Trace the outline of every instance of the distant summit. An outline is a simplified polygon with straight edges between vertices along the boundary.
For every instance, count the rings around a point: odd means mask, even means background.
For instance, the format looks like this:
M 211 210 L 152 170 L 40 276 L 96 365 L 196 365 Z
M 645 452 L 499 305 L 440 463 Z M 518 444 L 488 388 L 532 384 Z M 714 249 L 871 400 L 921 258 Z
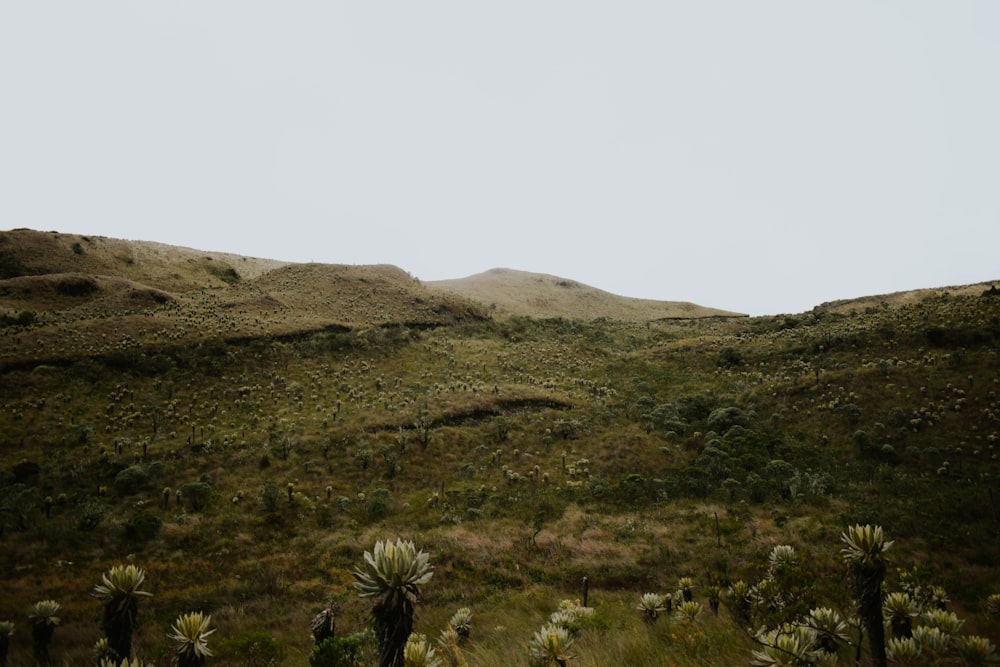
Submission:
M 706 307 L 687 302 L 651 300 L 620 296 L 565 278 L 504 268 L 495 268 L 485 272 L 459 279 L 426 282 L 428 286 L 476 301 L 491 309 L 495 315 L 592 320 L 600 318 L 637 322 L 670 319 L 685 319 L 715 317 L 745 317 L 745 314 Z

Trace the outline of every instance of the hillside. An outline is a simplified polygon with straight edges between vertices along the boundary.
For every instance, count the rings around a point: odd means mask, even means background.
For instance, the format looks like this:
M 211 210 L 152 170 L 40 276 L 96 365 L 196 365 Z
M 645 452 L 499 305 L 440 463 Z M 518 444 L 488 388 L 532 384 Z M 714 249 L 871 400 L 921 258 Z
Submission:
M 615 295 L 565 278 L 502 268 L 497 268 L 482 273 L 459 279 L 426 282 L 428 286 L 476 301 L 486 306 L 498 317 L 516 316 L 589 320 L 604 318 L 620 321 L 641 322 L 657 320 L 714 317 L 744 317 L 745 315 L 683 302 L 648 300 Z
M 226 286 L 237 280 L 251 280 L 287 263 L 278 261 L 196 250 L 146 241 L 135 241 L 54 232 L 40 232 L 25 228 L 0 232 L 0 279 L 51 274 L 82 273 L 123 278 L 161 290 L 174 292 Z
M 179 614 L 198 610 L 212 615 L 211 665 L 308 665 L 311 649 L 310 620 L 326 606 L 334 609 L 338 637 L 370 628 L 372 600 L 357 597 L 351 574 L 378 540 L 402 537 L 429 553 L 434 576 L 420 587 L 414 628 L 434 642 L 459 607 L 472 609 L 472 631 L 460 647 L 470 667 L 528 664 L 528 645 L 557 608 L 571 609 L 586 576 L 593 617 L 573 629 L 573 666 L 743 665 L 778 639 L 753 637 L 758 628 L 781 629 L 823 606 L 847 619 L 823 665 L 870 664 L 868 637 L 853 622 L 856 595 L 839 538 L 850 525 L 879 524 L 890 541 L 883 591 L 912 595 L 914 636 L 929 637 L 931 622 L 951 628 L 936 646 L 951 665 L 978 664 L 962 650 L 1000 637 L 1000 357 L 1000 295 L 988 288 L 932 290 L 896 300 L 776 317 L 709 317 L 673 319 L 490 316 L 485 306 L 419 283 L 397 267 L 259 263 L 183 250 L 171 261 L 139 242 L 17 232 L 0 236 L 0 416 L 0 622 L 11 620 L 10 665 L 32 664 L 30 608 L 48 598 L 62 604 L 51 647 L 55 664 L 93 664 L 103 615 L 93 587 L 115 563 L 135 563 L 147 574 L 133 649 L 149 665 L 173 665 L 176 651 L 167 635 Z M 671 594 L 678 604 L 655 620 L 636 611 L 643 593 Z M 124 247 L 134 254 L 128 272 L 112 270 Z M 686 587 L 698 604 L 679 614 Z M 546 284 L 539 292 L 587 288 Z
M 911 305 L 931 298 L 943 298 L 951 296 L 979 296 L 988 291 L 997 289 L 998 281 L 990 281 L 980 283 L 932 288 L 926 288 L 875 295 L 868 295 L 851 299 L 842 299 L 823 303 L 814 307 L 813 312 L 831 314 L 835 313 L 844 314 L 862 312 L 867 309 L 873 309 Z
M 321 330 L 357 331 L 373 327 L 412 326 L 438 326 L 469 318 L 482 320 L 487 314 L 469 302 L 425 288 L 400 269 L 390 266 L 343 266 L 288 263 L 173 247 L 155 243 L 19 230 L 0 232 L 0 289 L 0 316 L 9 324 L 29 321 L 33 325 L 17 332 L 16 338 L 0 348 L 0 367 L 7 364 L 56 363 L 83 356 L 117 354 L 129 350 L 176 347 L 195 343 L 298 335 Z

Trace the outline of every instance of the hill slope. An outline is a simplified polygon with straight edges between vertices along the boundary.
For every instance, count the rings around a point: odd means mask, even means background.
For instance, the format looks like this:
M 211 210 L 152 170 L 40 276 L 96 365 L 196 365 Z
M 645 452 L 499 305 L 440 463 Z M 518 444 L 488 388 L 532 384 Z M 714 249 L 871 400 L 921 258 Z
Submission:
M 204 251 L 145 241 L 136 241 L 53 232 L 41 232 L 28 229 L 17 229 L 0 232 L 0 279 L 67 273 L 85 273 L 123 278 L 168 291 L 188 291 L 205 287 L 221 287 L 239 280 L 253 279 L 271 270 L 288 264 L 280 261 L 248 257 L 225 253 Z
M 84 356 L 116 354 L 126 351 L 218 341 L 289 336 L 322 330 L 357 331 L 368 328 L 402 325 L 424 327 L 446 325 L 464 319 L 485 319 L 486 313 L 464 299 L 430 290 L 394 266 L 350 266 L 289 263 L 186 249 L 153 243 L 21 230 L 0 233 L 0 334 L 7 337 L 0 349 L 0 366 L 57 362 Z
M 502 268 L 497 268 L 460 279 L 427 282 L 428 286 L 480 302 L 502 316 L 514 315 L 532 317 L 592 320 L 602 318 L 629 322 L 714 317 L 744 317 L 745 315 L 684 302 L 649 300 L 620 296 L 570 280 L 554 276 Z
M 415 631 L 436 637 L 460 604 L 475 611 L 474 630 L 464 647 L 471 667 L 501 667 L 528 662 L 527 645 L 561 599 L 575 599 L 586 576 L 595 617 L 572 646 L 580 665 L 748 665 L 754 630 L 796 621 L 821 604 L 852 616 L 857 608 L 838 537 L 848 525 L 878 524 L 894 542 L 884 592 L 914 591 L 938 608 L 940 584 L 965 633 L 1000 637 L 1000 617 L 991 614 L 988 594 L 1000 594 L 1000 397 L 1000 296 L 992 289 L 971 295 L 931 294 L 901 305 L 775 317 L 686 319 L 649 322 L 484 317 L 469 302 L 425 288 L 397 268 L 287 264 L 253 276 L 225 272 L 212 287 L 203 264 L 180 269 L 172 289 L 137 254 L 128 276 L 99 274 L 72 263 L 78 236 L 46 244 L 54 256 L 5 254 L 27 271 L 0 280 L 0 538 L 0 619 L 16 621 L 9 664 L 34 664 L 27 613 L 34 601 L 51 598 L 63 605 L 52 651 L 57 664 L 93 664 L 101 613 L 92 589 L 108 566 L 133 561 L 149 574 L 133 651 L 149 664 L 173 664 L 176 652 L 165 638 L 178 614 L 197 609 L 213 617 L 212 665 L 299 667 L 310 662 L 309 620 L 326 605 L 335 605 L 339 635 L 369 627 L 372 603 L 357 596 L 351 573 L 378 539 L 402 537 L 429 553 L 436 574 L 421 590 Z M 678 591 L 681 577 L 695 579 L 693 595 L 707 610 L 691 622 L 668 618 L 650 625 L 635 610 L 644 591 Z M 708 613 L 713 597 L 742 582 L 768 594 L 744 609 L 739 597 L 723 595 L 720 615 Z M 855 664 L 856 647 L 841 646 L 839 664 Z M 784 566 L 771 562 L 780 544 Z

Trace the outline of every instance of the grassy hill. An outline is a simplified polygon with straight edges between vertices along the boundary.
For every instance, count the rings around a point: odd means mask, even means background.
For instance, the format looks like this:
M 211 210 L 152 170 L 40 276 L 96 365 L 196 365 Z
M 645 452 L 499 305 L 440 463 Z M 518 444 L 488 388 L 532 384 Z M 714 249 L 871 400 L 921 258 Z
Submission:
M 51 648 L 57 664 L 93 664 L 92 647 L 100 636 L 100 604 L 89 593 L 111 565 L 131 561 L 148 571 L 134 650 L 151 664 L 172 664 L 169 626 L 180 613 L 198 610 L 212 614 L 211 665 L 308 665 L 310 618 L 333 600 L 340 635 L 368 627 L 371 604 L 353 594 L 351 571 L 378 539 L 404 537 L 429 553 L 435 570 L 417 605 L 416 629 L 433 640 L 459 606 L 473 609 L 473 628 L 464 656 L 475 667 L 528 664 L 527 644 L 563 599 L 580 599 L 585 575 L 594 612 L 572 647 L 576 665 L 740 665 L 759 647 L 748 629 L 796 620 L 820 604 L 853 615 L 851 580 L 841 559 L 839 535 L 849 524 L 879 523 L 893 541 L 884 589 L 947 596 L 946 608 L 965 621 L 958 635 L 1000 636 L 987 596 L 1000 592 L 1000 388 L 1000 301 L 990 289 L 934 291 L 912 298 L 777 317 L 662 319 L 489 316 L 486 307 L 419 283 L 396 268 L 280 264 L 174 249 L 68 235 L 6 232 L 0 240 L 0 455 L 0 619 L 15 622 L 10 664 L 29 664 L 31 603 L 51 597 L 63 605 Z M 644 592 L 678 594 L 682 576 L 694 579 L 693 595 L 705 608 L 698 617 L 645 623 L 635 608 Z M 737 600 L 724 598 L 718 617 L 709 611 L 709 599 L 742 580 L 754 588 L 745 619 Z M 778 544 L 794 548 L 786 566 L 768 562 Z M 854 647 L 844 644 L 837 664 L 854 664 Z M 957 638 L 948 655 L 964 665 Z M 132 264 L 114 257 L 130 247 Z
M 746 315 L 700 306 L 686 302 L 660 301 L 619 296 L 571 280 L 549 275 L 497 268 L 482 273 L 460 279 L 427 282 L 428 286 L 465 297 L 486 305 L 498 317 L 516 316 L 549 318 L 554 317 L 587 320 L 603 318 L 621 321 L 638 322 L 666 319 L 685 319 L 711 317 L 741 317 Z
M 31 321 L 11 342 L 0 349 L 0 367 L 11 364 L 63 363 L 82 356 L 117 355 L 128 351 L 170 348 L 200 343 L 300 335 L 326 330 L 357 332 L 375 327 L 430 327 L 486 317 L 485 311 L 469 302 L 425 288 L 403 271 L 393 266 L 341 266 L 287 263 L 179 248 L 148 242 L 17 230 L 0 233 L 0 291 L 0 315 L 6 322 Z

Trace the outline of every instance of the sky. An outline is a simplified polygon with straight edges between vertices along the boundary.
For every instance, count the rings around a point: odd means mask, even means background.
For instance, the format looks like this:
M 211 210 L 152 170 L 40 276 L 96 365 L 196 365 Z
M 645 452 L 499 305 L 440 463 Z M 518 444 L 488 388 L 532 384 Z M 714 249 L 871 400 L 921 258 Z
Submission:
M 689 0 L 325 1 L 193 0 L 149 1 L 9 0 L 0 3 L 0 229 L 27 228 L 140 240 L 296 262 L 394 264 L 425 281 L 459 278 L 497 267 L 552 274 L 626 296 L 696 303 L 756 315 L 804 312 L 828 300 L 1000 279 L 1000 3 L 993 0 Z

